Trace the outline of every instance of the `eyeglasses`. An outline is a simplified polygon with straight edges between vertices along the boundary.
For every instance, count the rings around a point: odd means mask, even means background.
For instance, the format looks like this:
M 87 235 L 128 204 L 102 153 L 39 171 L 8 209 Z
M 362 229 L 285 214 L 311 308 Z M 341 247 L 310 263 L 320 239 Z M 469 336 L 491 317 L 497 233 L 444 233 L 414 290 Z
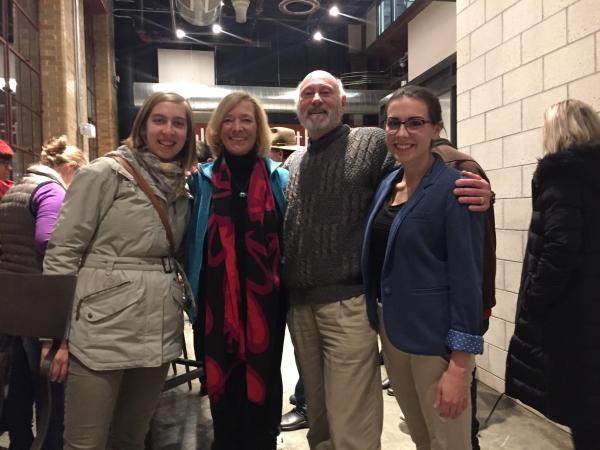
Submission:
M 421 119 L 410 119 L 403 122 L 399 120 L 395 119 L 387 119 L 382 122 L 382 125 L 385 127 L 388 133 L 393 134 L 397 133 L 402 125 L 404 125 L 408 133 L 415 134 L 420 132 L 425 124 L 428 123 L 433 124 L 433 121 L 428 121 Z
M 13 160 L 9 159 L 0 158 L 0 163 L 1 163 L 7 168 L 11 167 L 12 165 L 12 161 Z

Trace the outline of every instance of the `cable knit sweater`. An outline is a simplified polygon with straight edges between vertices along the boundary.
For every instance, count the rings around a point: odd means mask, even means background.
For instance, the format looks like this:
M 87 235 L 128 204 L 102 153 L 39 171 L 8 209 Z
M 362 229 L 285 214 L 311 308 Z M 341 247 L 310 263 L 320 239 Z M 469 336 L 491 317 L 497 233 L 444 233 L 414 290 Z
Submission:
M 369 207 L 380 179 L 393 168 L 395 162 L 387 150 L 384 131 L 378 128 L 351 128 L 345 125 L 332 134 L 310 144 L 306 150 L 295 151 L 286 162 L 290 175 L 286 193 L 287 205 L 285 219 L 285 279 L 291 305 L 328 303 L 350 298 L 362 294 L 363 288 L 360 261 L 366 219 Z

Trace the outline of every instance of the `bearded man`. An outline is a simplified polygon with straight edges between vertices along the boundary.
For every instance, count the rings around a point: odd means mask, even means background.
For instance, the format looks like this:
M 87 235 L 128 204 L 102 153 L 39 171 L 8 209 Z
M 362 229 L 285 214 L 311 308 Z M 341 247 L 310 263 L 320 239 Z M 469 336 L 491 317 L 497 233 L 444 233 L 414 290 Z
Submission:
M 381 128 L 352 128 L 340 123 L 347 100 L 340 81 L 324 70 L 309 73 L 298 87 L 297 115 L 310 137 L 308 149 L 295 151 L 286 162 L 290 175 L 286 193 L 288 204 L 285 217 L 286 281 L 290 305 L 288 321 L 293 342 L 299 358 L 305 385 L 309 430 L 307 437 L 311 450 L 379 450 L 383 419 L 383 405 L 376 330 L 371 328 L 367 317 L 360 263 L 365 224 L 369 207 L 380 179 L 393 168 L 395 162 L 387 150 L 385 133 Z M 472 179 L 459 180 L 456 195 L 464 195 L 458 201 L 474 204 L 470 207 L 474 212 L 488 209 L 491 194 L 488 183 L 474 174 Z

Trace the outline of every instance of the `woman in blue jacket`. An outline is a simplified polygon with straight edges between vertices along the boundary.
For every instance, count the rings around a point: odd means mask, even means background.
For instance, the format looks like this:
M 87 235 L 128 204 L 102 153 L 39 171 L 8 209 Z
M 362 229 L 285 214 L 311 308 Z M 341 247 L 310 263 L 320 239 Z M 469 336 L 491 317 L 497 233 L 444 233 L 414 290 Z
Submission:
M 220 450 L 275 450 L 282 407 L 282 385 L 280 369 L 286 318 L 286 307 L 281 290 L 282 252 L 282 232 L 284 212 L 284 191 L 288 173 L 267 157 L 270 151 L 271 135 L 266 115 L 257 98 L 245 92 L 234 92 L 223 99 L 214 112 L 207 127 L 207 139 L 215 158 L 214 162 L 202 165 L 200 171 L 188 181 L 195 199 L 186 244 L 186 271 L 189 282 L 198 304 L 199 314 L 195 321 L 195 331 L 204 335 L 204 356 L 206 374 L 214 431 L 213 449 Z
M 438 138 L 443 126 L 439 100 L 430 90 L 416 86 L 407 86 L 395 92 L 387 103 L 385 126 L 389 151 L 402 166 L 383 179 L 374 198 L 368 218 L 362 262 L 369 319 L 380 332 L 386 369 L 397 400 L 404 414 L 412 438 L 418 448 L 465 450 L 471 448 L 471 421 L 469 391 L 474 364 L 474 354 L 482 354 L 484 340 L 481 336 L 482 296 L 483 215 L 469 211 L 468 206 L 457 202 L 453 191 L 460 172 L 447 166 L 441 158 L 430 151 L 432 140 Z

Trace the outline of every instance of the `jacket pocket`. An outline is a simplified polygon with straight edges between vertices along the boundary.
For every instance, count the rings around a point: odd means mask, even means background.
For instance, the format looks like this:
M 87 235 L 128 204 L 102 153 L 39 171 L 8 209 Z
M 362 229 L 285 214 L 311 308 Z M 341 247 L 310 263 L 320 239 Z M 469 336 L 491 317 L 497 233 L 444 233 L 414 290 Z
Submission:
M 440 286 L 442 287 L 429 288 L 417 289 L 413 289 L 410 294 L 417 295 L 437 294 L 442 293 L 447 293 L 451 292 L 449 286 Z
M 431 218 L 431 213 L 422 212 L 416 211 L 412 211 L 407 214 L 406 219 L 407 220 L 412 220 L 429 221 Z
M 89 323 L 94 323 L 111 316 L 138 302 L 141 297 L 132 295 L 122 295 L 130 291 L 134 286 L 133 280 L 125 280 L 113 285 L 88 294 L 80 298 L 76 317 L 78 320 L 81 309 L 81 314 Z

